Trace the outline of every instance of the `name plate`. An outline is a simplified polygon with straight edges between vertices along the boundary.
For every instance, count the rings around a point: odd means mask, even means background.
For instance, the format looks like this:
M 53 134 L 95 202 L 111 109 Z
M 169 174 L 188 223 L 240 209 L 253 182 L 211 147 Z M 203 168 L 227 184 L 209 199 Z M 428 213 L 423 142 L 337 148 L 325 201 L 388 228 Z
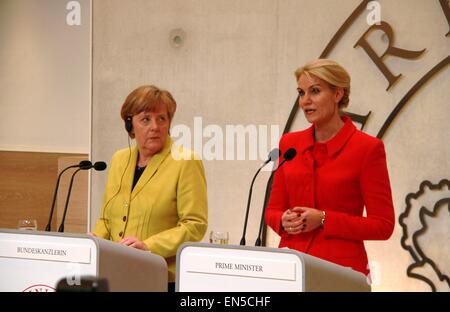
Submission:
M 274 260 L 252 257 L 237 257 L 229 255 L 196 254 L 192 254 L 185 266 L 186 272 L 195 273 L 236 276 L 249 277 L 290 281 L 296 281 L 296 262 Z
M 89 264 L 91 261 L 91 248 L 87 246 L 79 246 L 75 245 L 58 243 L 58 244 L 13 240 L 3 241 L 0 251 L 0 257 L 42 260 L 46 260 L 64 262 L 84 263 Z

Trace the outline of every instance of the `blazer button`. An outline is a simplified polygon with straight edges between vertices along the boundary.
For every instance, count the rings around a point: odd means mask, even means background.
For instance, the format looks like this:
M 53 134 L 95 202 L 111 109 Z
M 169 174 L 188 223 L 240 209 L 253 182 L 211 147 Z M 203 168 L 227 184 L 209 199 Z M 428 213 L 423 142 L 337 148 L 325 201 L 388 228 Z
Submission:
M 123 236 L 123 232 L 120 232 L 119 235 L 121 238 Z
M 126 222 L 126 218 L 127 219 L 125 215 L 123 218 L 123 222 Z

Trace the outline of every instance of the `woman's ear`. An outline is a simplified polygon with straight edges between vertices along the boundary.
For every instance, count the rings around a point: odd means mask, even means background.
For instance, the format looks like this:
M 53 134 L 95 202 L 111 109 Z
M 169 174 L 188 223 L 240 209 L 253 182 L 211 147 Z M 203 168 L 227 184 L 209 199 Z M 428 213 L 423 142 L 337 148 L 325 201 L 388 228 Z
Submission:
M 336 87 L 335 96 L 335 102 L 338 103 L 340 102 L 344 95 L 344 89 L 341 87 Z

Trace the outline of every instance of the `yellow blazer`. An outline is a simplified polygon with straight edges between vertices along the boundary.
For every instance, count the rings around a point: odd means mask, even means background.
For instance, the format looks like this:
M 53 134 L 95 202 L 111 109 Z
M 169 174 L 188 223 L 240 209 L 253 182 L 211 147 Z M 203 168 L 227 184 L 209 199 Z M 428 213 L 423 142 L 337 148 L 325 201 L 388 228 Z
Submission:
M 119 241 L 126 236 L 135 236 L 146 244 L 150 251 L 165 258 L 168 265 L 169 274 L 168 278 L 171 282 L 175 281 L 176 261 L 176 253 L 179 246 L 185 241 L 201 241 L 207 229 L 207 201 L 206 180 L 202 161 L 194 159 L 194 153 L 181 147 L 176 147 L 169 137 L 162 151 L 152 157 L 133 190 L 131 189 L 138 155 L 138 147 L 128 148 L 117 151 L 112 157 L 105 190 L 103 208 L 99 219 L 96 224 L 94 232 L 97 236 L 114 241 Z M 184 159 L 176 160 L 181 155 L 185 155 Z M 191 158 L 186 160 L 186 155 Z

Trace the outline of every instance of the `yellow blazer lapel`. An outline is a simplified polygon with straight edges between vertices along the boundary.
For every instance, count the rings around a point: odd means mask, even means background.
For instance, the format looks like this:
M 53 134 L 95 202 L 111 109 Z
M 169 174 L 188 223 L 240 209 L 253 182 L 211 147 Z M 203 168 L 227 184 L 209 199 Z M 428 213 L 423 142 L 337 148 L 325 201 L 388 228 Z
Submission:
M 125 194 L 131 194 L 133 180 L 134 178 L 135 171 L 138 155 L 138 149 L 136 145 L 135 147 L 131 148 L 131 153 L 129 161 L 129 164 L 125 163 L 126 167 L 126 170 L 123 177 L 122 186 L 123 184 Z
M 139 179 L 131 194 L 131 200 L 135 199 L 134 198 L 140 191 L 148 182 L 154 175 L 157 171 L 159 167 L 167 156 L 168 156 L 171 150 L 172 142 L 171 138 L 169 136 L 165 145 L 161 152 L 158 153 L 153 156 L 148 163 L 147 166 L 142 175 Z M 134 173 L 134 166 L 133 171 Z

